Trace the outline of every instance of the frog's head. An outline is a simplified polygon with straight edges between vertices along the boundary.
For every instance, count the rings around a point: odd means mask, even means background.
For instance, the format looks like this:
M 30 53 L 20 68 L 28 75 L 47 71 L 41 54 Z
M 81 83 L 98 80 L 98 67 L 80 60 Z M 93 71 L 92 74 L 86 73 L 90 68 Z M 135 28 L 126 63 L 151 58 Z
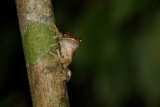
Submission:
M 72 53 L 79 47 L 81 40 L 81 38 L 79 37 L 72 36 L 67 33 L 66 34 L 62 34 L 64 35 L 60 38 L 59 42 L 61 47 L 67 49 L 65 50 L 69 49 L 67 50 L 72 50 L 73 52 Z

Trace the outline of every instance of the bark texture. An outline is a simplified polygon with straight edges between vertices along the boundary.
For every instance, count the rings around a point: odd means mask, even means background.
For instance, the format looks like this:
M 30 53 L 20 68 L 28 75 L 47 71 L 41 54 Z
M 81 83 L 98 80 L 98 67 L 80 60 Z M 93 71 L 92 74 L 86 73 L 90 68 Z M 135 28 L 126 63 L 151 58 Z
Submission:
M 68 94 L 67 96 L 66 85 L 65 76 L 62 70 L 62 65 L 58 56 L 57 49 L 59 49 L 59 45 L 57 40 L 55 38 L 59 35 L 59 31 L 56 27 L 54 19 L 52 4 L 51 0 L 16 0 L 17 10 L 19 19 L 19 23 L 21 34 L 24 52 L 26 63 L 29 81 L 31 94 L 32 97 L 33 107 L 69 107 Z

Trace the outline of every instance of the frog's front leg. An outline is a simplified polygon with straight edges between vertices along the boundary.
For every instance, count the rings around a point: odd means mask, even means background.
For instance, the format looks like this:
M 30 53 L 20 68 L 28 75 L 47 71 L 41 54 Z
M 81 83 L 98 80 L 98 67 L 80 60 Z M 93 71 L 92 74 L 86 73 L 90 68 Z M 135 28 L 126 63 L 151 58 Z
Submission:
M 60 51 L 58 50 L 60 49 L 57 49 L 57 53 L 63 68 L 63 72 L 65 76 L 65 80 L 68 82 L 71 78 L 72 73 L 70 69 L 66 67 L 68 67 L 68 65 L 66 65 L 66 63 L 69 64 L 66 62 L 68 62 L 66 58 L 63 56 L 62 55 Z

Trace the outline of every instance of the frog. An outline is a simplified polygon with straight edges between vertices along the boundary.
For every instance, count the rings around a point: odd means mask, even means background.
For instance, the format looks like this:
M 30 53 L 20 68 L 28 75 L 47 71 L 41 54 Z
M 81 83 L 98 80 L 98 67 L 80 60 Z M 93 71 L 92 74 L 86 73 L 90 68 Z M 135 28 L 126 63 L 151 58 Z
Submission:
M 70 69 L 68 67 L 71 63 L 73 59 L 73 56 L 75 51 L 79 46 L 81 42 L 81 38 L 76 36 L 72 36 L 68 33 L 63 33 L 65 34 L 61 34 L 59 37 L 59 40 L 58 41 L 60 46 L 60 50 L 58 51 L 58 55 L 60 59 L 60 61 L 62 64 L 63 70 L 67 81 L 69 81 L 71 77 L 72 73 Z

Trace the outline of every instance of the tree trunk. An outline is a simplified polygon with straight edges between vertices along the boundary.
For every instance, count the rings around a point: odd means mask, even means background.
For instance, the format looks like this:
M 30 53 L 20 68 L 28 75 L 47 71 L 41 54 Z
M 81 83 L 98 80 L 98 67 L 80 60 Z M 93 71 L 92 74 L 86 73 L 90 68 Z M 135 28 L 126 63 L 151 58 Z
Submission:
M 52 10 L 52 4 L 51 0 L 16 0 L 17 10 L 19 19 L 19 23 L 21 34 L 24 52 L 26 63 L 29 81 L 31 94 L 32 97 L 33 107 L 69 107 L 68 95 L 67 94 L 65 75 L 64 74 L 62 65 L 58 56 L 57 48 L 58 49 L 59 49 L 59 45 L 57 40 L 56 39 L 56 38 L 60 33 L 56 27 Z

